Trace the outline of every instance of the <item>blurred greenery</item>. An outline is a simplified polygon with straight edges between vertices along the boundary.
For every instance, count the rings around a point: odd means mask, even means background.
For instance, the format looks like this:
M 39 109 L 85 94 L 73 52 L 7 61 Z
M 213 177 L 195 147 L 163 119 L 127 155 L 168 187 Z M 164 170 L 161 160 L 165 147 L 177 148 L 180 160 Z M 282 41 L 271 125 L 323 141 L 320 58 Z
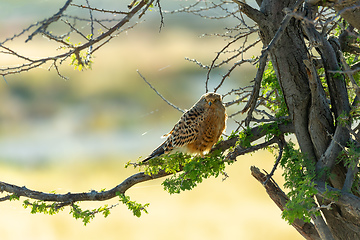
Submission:
M 136 171 L 123 168 L 128 160 L 136 161 L 139 157 L 148 155 L 162 140 L 160 136 L 169 131 L 181 115 L 157 96 L 137 74 L 136 69 L 165 97 L 180 108 L 187 109 L 204 93 L 206 72 L 193 63 L 184 60 L 185 56 L 210 64 L 216 53 L 224 44 L 224 39 L 213 37 L 199 37 L 205 32 L 211 33 L 223 30 L 228 21 L 210 21 L 187 15 L 165 15 L 165 26 L 159 34 L 159 12 L 153 11 L 148 13 L 146 21 L 124 33 L 95 53 L 92 70 L 76 71 L 66 61 L 60 68 L 62 74 L 70 78 L 66 81 L 60 78 L 55 71 L 42 68 L 11 76 L 0 82 L 0 180 L 42 191 L 54 191 L 60 193 L 107 189 L 114 187 Z M 230 177 L 224 183 L 219 179 L 208 179 L 191 191 L 171 196 L 161 188 L 161 180 L 150 181 L 132 188 L 126 193 L 134 200 L 149 204 L 148 213 L 138 219 L 122 205 L 112 209 L 108 218 L 97 217 L 86 227 L 79 221 L 74 220 L 66 210 L 54 216 L 32 215 L 17 202 L 0 203 L 1 216 L 0 221 L 1 239 L 114 239 L 124 238 L 129 239 L 187 239 L 300 239 L 300 235 L 280 217 L 281 213 L 267 196 L 261 185 L 250 177 L 249 165 L 258 164 L 265 169 L 272 169 L 273 156 L 262 151 L 253 155 L 239 158 L 237 162 L 226 170 Z M 4 1 L 0 2 L 0 41 L 20 31 L 30 23 L 40 20 L 57 11 L 64 0 Z M 20 52 L 33 57 L 49 55 L 54 52 L 54 46 L 38 35 L 31 43 L 25 44 L 23 40 L 8 43 Z M 234 71 L 219 93 L 224 93 L 233 88 L 246 85 L 253 79 L 255 70 L 251 65 Z M 182 5 L 188 5 L 188 1 L 166 1 L 162 9 L 175 9 Z M 101 203 L 82 203 L 81 207 L 97 208 L 105 204 L 115 204 L 118 200 Z M 0 65 L 16 64 L 15 60 L 0 54 Z M 216 86 L 223 72 L 215 72 L 209 86 Z M 117 6 L 117 1 L 107 0 L 107 6 Z M 229 119 L 228 126 L 229 133 L 235 124 Z M 239 109 L 228 109 L 229 114 Z M 257 54 L 258 49 L 248 54 Z

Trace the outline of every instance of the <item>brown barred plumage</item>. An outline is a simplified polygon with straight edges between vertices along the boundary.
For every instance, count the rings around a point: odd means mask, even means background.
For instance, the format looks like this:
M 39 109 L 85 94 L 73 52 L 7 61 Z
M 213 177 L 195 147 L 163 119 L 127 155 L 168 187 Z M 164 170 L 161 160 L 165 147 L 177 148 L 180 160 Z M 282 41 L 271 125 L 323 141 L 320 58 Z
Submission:
M 168 138 L 146 158 L 141 162 L 145 162 L 152 158 L 174 151 L 184 151 L 191 154 L 200 154 L 202 157 L 205 153 L 209 152 L 212 147 L 218 140 L 225 129 L 227 116 L 225 112 L 225 108 L 222 102 L 221 95 L 214 93 L 206 93 L 194 104 L 192 108 L 185 112 L 171 131 L 164 136 Z

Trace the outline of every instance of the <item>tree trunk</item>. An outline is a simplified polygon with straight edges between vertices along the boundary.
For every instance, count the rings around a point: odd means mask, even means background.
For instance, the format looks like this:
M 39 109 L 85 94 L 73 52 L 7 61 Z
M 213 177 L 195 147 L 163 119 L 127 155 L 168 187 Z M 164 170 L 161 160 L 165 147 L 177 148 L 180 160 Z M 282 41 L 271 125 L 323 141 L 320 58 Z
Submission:
M 318 44 L 317 49 L 322 59 L 325 70 L 337 70 L 339 63 L 336 46 L 319 34 L 313 26 L 308 26 L 300 21 L 292 18 L 280 38 L 270 52 L 270 56 L 289 111 L 295 130 L 295 134 L 301 150 L 306 157 L 316 162 L 319 171 L 327 168 L 331 169 L 334 176 L 330 179 L 323 178 L 323 184 L 326 180 L 335 188 L 341 189 L 345 181 L 346 169 L 342 162 L 336 165 L 336 159 L 342 149 L 340 145 L 344 146 L 349 139 L 349 134 L 346 127 L 336 123 L 336 118 L 343 113 L 348 113 L 350 109 L 344 78 L 342 75 L 326 74 L 332 107 L 331 111 L 326 100 L 324 89 L 309 58 L 310 54 L 304 40 L 315 38 Z M 332 210 L 322 210 L 327 224 L 332 234 L 335 239 L 360 239 L 360 224 L 359 214 L 352 214 L 345 206 L 333 204 Z M 265 16 L 258 22 L 261 38 L 265 46 L 269 45 L 280 27 L 285 14 L 282 10 L 286 8 L 293 8 L 296 0 L 263 0 L 259 11 Z M 322 197 L 318 195 L 319 204 L 329 204 Z M 307 12 L 311 11 L 310 6 Z

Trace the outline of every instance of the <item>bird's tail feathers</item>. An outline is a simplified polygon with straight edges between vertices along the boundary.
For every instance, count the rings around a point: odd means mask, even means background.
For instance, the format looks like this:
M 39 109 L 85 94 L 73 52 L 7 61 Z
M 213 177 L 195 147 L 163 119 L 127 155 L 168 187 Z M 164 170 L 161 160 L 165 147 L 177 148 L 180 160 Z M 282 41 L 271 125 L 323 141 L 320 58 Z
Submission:
M 140 162 L 144 163 L 155 157 L 157 157 L 165 153 L 164 147 L 164 143 L 162 144 L 157 148 L 147 157 L 143 160 Z

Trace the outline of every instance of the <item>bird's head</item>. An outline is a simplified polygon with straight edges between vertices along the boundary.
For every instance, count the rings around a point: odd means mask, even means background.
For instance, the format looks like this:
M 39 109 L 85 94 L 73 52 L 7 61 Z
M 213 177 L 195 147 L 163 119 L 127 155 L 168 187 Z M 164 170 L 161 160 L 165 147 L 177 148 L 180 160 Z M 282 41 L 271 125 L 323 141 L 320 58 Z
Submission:
M 206 108 L 215 109 L 220 107 L 222 110 L 224 107 L 222 103 L 222 98 L 220 94 L 210 92 L 203 95 L 202 96 L 199 102 Z

